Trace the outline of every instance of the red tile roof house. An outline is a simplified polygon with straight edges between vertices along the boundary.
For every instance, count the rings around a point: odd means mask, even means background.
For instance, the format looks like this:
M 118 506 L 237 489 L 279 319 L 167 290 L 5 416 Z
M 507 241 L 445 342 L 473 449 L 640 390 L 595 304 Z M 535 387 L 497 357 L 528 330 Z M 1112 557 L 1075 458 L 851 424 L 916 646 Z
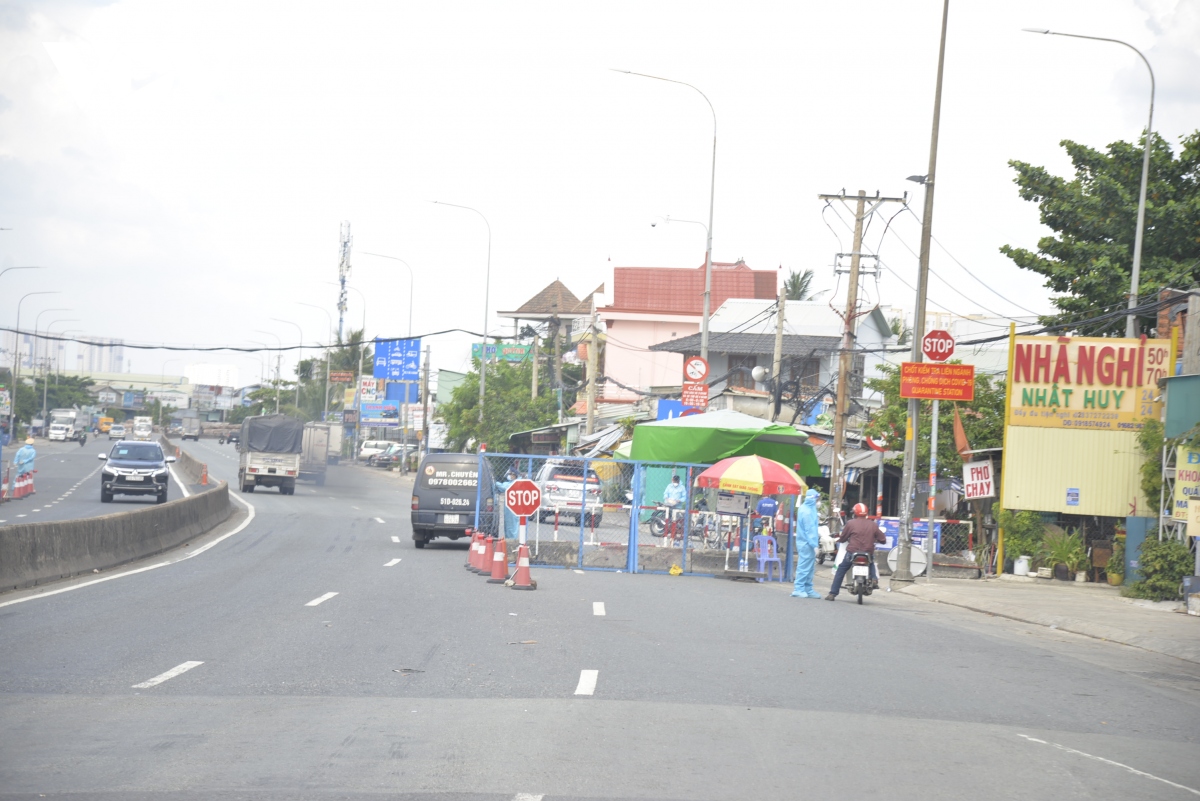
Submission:
M 604 387 L 604 398 L 633 400 L 637 395 L 618 384 L 647 391 L 653 388 L 681 387 L 683 354 L 650 351 L 649 346 L 699 333 L 702 315 L 705 269 L 702 264 L 695 268 L 647 267 L 614 267 L 612 304 L 596 310 L 607 331 L 604 359 L 604 373 L 610 380 Z M 740 259 L 733 263 L 712 263 L 711 314 L 729 298 L 776 299 L 778 275 L 776 270 L 753 270 Z

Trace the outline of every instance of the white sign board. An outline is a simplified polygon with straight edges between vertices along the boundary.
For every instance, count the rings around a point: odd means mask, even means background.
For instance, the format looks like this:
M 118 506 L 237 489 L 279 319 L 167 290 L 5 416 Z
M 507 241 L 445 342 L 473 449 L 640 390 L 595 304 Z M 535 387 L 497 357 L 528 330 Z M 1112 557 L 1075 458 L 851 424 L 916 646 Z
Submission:
M 993 463 L 990 459 L 976 462 L 963 463 L 963 474 L 964 496 L 966 500 L 992 498 L 997 496 L 994 478 L 994 470 Z
M 718 499 L 717 510 L 718 514 L 728 515 L 749 516 L 751 505 L 749 495 L 721 490 L 718 493 Z

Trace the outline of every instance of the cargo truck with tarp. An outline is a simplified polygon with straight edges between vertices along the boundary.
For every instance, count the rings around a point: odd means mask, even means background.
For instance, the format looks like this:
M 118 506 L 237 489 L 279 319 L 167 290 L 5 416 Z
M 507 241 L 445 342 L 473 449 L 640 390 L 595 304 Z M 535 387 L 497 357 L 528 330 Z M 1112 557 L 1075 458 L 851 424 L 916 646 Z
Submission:
M 319 486 L 323 486 L 325 482 L 331 436 L 331 424 L 311 422 L 304 425 L 303 446 L 300 473 L 299 477 L 305 480 L 312 480 Z
M 279 413 L 247 417 L 243 420 L 237 445 L 239 454 L 239 487 L 242 492 L 253 492 L 256 486 L 277 486 L 281 494 L 294 495 L 296 481 L 300 472 L 304 441 L 305 422 Z

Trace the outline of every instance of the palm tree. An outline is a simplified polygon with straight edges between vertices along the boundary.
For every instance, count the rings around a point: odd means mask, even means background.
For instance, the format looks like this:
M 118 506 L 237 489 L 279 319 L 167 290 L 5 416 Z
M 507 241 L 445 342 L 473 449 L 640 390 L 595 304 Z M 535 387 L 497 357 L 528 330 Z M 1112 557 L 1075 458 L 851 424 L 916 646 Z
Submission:
M 811 291 L 815 272 L 811 269 L 807 269 L 801 272 L 791 271 L 784 284 L 784 292 L 786 300 L 797 301 L 816 300 L 820 295 L 825 294 L 826 290 L 815 293 Z

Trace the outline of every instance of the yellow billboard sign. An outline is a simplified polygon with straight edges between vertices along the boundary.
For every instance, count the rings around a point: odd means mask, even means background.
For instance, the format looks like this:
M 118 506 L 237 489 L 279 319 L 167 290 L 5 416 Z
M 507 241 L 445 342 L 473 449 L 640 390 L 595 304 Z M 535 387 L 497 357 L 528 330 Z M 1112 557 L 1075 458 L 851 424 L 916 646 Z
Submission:
M 1017 337 L 1013 338 L 1013 347 L 1008 424 L 1012 426 L 1046 427 L 1071 430 L 1138 431 L 1147 419 L 1159 419 L 1162 410 L 1157 381 L 1166 375 L 1169 362 L 1169 345 L 1158 340 L 1075 337 Z
M 1176 451 L 1176 460 L 1174 494 L 1172 500 L 1172 518 L 1177 521 L 1189 522 L 1189 507 L 1200 506 L 1200 448 L 1194 448 L 1179 446 Z

